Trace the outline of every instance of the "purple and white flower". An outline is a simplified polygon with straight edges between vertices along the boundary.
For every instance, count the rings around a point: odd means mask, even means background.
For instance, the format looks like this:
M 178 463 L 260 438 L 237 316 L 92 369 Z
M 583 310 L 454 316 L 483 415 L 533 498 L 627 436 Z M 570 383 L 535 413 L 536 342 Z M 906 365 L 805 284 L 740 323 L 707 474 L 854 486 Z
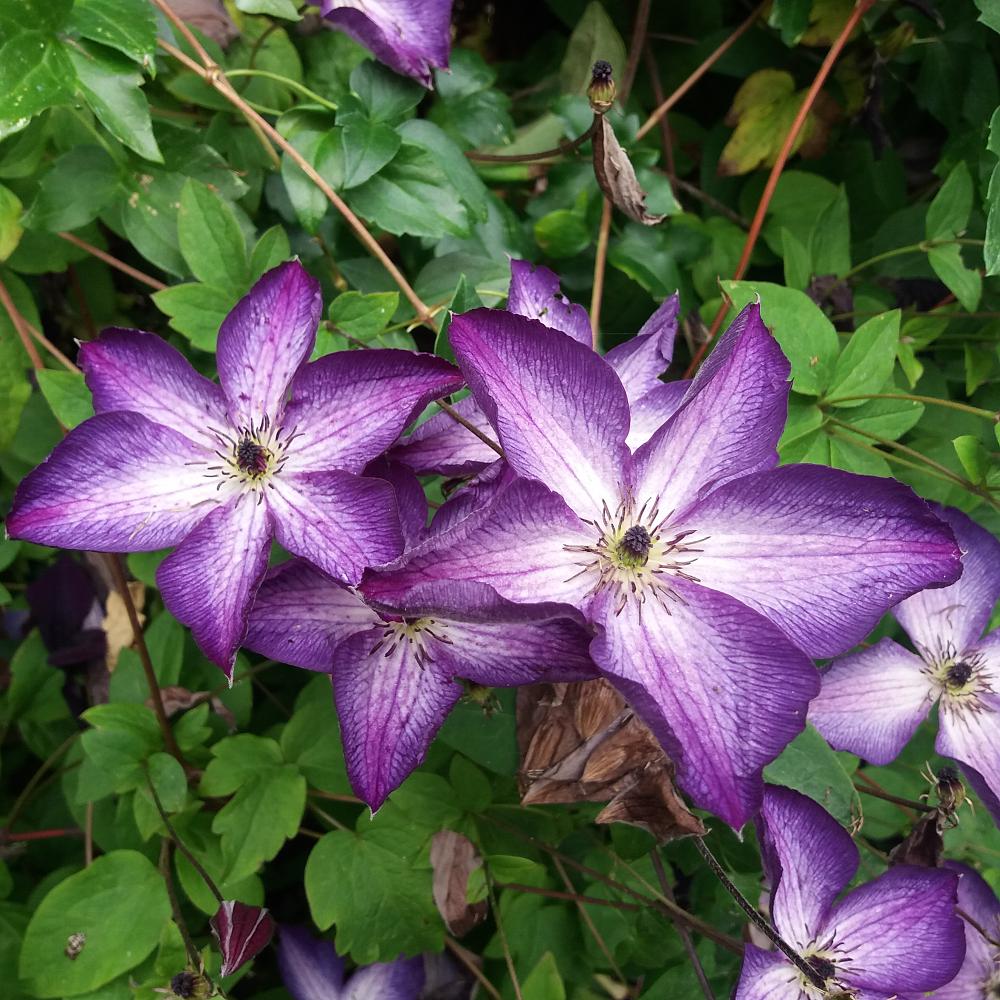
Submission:
M 519 605 L 503 599 L 483 583 L 444 583 L 416 589 L 408 597 L 406 617 L 367 605 L 357 591 L 342 586 L 303 560 L 291 560 L 271 570 L 259 592 L 251 616 L 246 646 L 279 661 L 331 674 L 349 778 L 355 791 L 375 811 L 424 758 L 434 735 L 464 691 L 457 677 L 490 687 L 519 685 L 544 680 L 580 680 L 596 675 L 587 651 L 591 635 L 580 625 L 565 618 L 566 608 L 552 605 Z
M 485 582 L 507 600 L 528 603 L 544 598 L 576 607 L 599 631 L 590 651 L 599 667 L 629 700 L 677 764 L 680 783 L 696 802 L 738 828 L 760 807 L 763 769 L 804 726 L 808 705 L 820 682 L 808 656 L 832 656 L 863 638 L 889 606 L 925 587 L 953 583 L 961 572 L 960 553 L 949 528 L 908 488 L 894 481 L 805 465 L 775 468 L 787 404 L 789 365 L 752 304 L 740 314 L 688 388 L 677 411 L 633 456 L 626 445 L 631 420 L 628 397 L 618 374 L 590 348 L 538 322 L 500 311 L 477 310 L 454 319 L 448 333 L 473 394 L 498 435 L 515 478 L 482 507 L 417 546 L 404 564 L 367 585 L 369 592 L 407 612 L 407 590 L 445 579 Z
M 633 337 L 603 355 L 623 384 L 630 404 L 631 418 L 627 443 L 633 450 L 645 442 L 674 413 L 689 383 L 682 381 L 662 382 L 659 377 L 671 365 L 680 300 L 676 294 L 666 299 Z M 392 456 L 422 474 L 465 476 L 479 472 L 497 460 L 497 454 L 467 429 L 443 413 L 430 417 L 393 449 Z M 507 312 L 539 321 L 544 326 L 561 331 L 588 348 L 592 343 L 591 325 L 585 308 L 571 302 L 560 292 L 559 279 L 550 269 L 513 258 L 507 306 Z M 462 416 L 487 435 L 493 432 L 487 417 L 473 396 L 453 404 Z
M 344 961 L 337 954 L 332 942 L 316 939 L 304 928 L 283 925 L 279 930 L 278 959 L 280 975 L 293 1000 L 418 1000 L 426 980 L 422 958 L 398 959 L 394 962 L 374 964 L 357 969 L 349 977 L 345 975 Z
M 913 653 L 888 637 L 868 648 L 836 660 L 823 677 L 822 691 L 810 708 L 810 720 L 834 748 L 850 750 L 876 765 L 888 764 L 898 755 L 937 701 L 939 709 L 938 753 L 960 762 L 971 784 L 1000 823 L 1000 629 L 981 637 L 1000 592 L 1000 541 L 958 510 L 940 508 L 937 513 L 951 526 L 963 552 L 964 573 L 959 581 L 950 587 L 922 592 L 900 603 L 893 612 L 917 650 Z
M 113 329 L 81 347 L 81 361 L 97 414 L 74 429 L 20 485 L 6 526 L 10 537 L 61 547 L 116 552 L 148 551 L 177 545 L 156 576 L 167 608 L 191 629 L 202 650 L 229 676 L 246 628 L 247 612 L 266 570 L 271 539 L 348 583 L 358 583 L 365 569 L 397 558 L 404 547 L 393 488 L 387 481 L 360 475 L 429 401 L 462 386 L 457 370 L 439 358 L 395 350 L 335 353 L 308 364 L 321 311 L 320 285 L 295 261 L 266 273 L 225 319 L 218 337 L 219 385 L 197 373 L 179 352 L 152 333 Z
M 838 899 L 856 873 L 859 862 L 858 851 L 848 833 L 814 801 L 790 789 L 767 785 L 757 828 L 770 894 L 772 923 L 782 938 L 802 956 L 825 988 L 816 987 L 784 954 L 746 944 L 742 972 L 733 1000 L 811 1000 L 838 995 L 875 1000 L 901 1000 L 922 995 L 951 981 L 961 968 L 965 952 L 963 922 L 956 912 L 958 877 L 952 870 L 898 866 Z
M 432 68 L 448 66 L 451 41 L 451 13 L 453 0 L 318 0 L 325 20 L 371 50 L 376 58 L 401 74 L 411 76 L 428 88 L 433 85 Z
M 222 959 L 220 975 L 224 977 L 231 975 L 263 950 L 270 942 L 275 930 L 275 922 L 267 909 L 234 901 L 223 901 L 210 921 L 210 925 L 219 943 Z

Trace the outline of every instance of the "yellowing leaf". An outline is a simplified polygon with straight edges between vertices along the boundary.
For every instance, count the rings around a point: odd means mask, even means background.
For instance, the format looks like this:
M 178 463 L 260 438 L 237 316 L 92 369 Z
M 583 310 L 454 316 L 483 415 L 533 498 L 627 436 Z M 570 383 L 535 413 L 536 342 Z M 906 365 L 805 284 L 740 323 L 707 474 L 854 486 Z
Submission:
M 839 35 L 854 10 L 856 0 L 814 0 L 809 18 L 810 26 L 800 39 L 802 44 L 812 46 L 830 46 Z

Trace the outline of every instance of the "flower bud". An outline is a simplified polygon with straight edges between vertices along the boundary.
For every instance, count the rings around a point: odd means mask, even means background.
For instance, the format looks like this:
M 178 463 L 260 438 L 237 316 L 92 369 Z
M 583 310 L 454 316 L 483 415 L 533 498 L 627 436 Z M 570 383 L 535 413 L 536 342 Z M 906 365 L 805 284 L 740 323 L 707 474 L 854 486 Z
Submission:
M 189 971 L 184 971 L 173 976 L 170 982 L 170 992 L 179 1000 L 207 1000 L 212 994 L 212 988 L 208 979 L 203 975 Z
M 597 114 L 605 114 L 613 105 L 616 94 L 616 87 L 613 77 L 613 69 L 611 64 L 604 60 L 599 60 L 593 64 L 592 73 L 592 79 L 587 92 L 591 108 Z
M 235 901 L 224 901 L 209 922 L 219 942 L 223 960 L 221 972 L 222 977 L 230 975 L 255 956 L 270 942 L 275 926 L 274 922 L 267 909 L 248 905 Z

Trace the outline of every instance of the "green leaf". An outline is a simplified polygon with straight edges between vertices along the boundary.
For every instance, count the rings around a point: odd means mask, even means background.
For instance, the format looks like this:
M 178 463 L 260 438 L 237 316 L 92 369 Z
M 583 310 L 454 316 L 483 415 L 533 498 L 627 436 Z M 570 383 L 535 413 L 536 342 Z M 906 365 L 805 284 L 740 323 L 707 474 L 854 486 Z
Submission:
M 5 310 L 0 310 L 0 450 L 5 450 L 14 439 L 26 404 L 31 395 L 31 387 L 27 373 L 30 363 L 13 324 Z M 18 309 L 38 328 L 38 319 L 30 293 L 22 282 L 14 275 L 4 271 L 1 276 Z M 30 312 L 25 308 L 30 304 Z
M 845 767 L 844 761 L 853 761 L 849 769 L 852 773 L 857 764 L 856 759 L 836 754 L 813 727 L 807 723 L 805 728 L 774 762 L 765 768 L 764 775 L 766 781 L 792 788 L 814 799 L 843 824 L 850 824 L 857 796 L 849 771 Z
M 171 908 L 161 875 L 146 857 L 134 851 L 115 851 L 96 859 L 90 866 L 61 881 L 42 899 L 27 928 L 20 956 L 19 974 L 36 998 L 74 997 L 91 991 L 139 965 L 155 949 Z M 72 959 L 66 955 L 67 942 L 72 934 L 86 937 L 78 956 Z
M 145 761 L 156 751 L 162 749 L 161 735 L 153 712 L 144 705 L 123 703 L 109 703 L 95 706 L 85 711 L 81 717 L 93 728 L 83 733 L 81 740 L 85 754 L 109 779 L 113 790 L 120 793 L 146 785 Z
M 151 755 L 147 763 L 150 777 L 164 810 L 168 813 L 179 812 L 183 807 L 187 797 L 187 780 L 183 767 L 175 757 L 163 752 L 158 752 Z M 137 797 L 142 796 L 152 804 L 152 797 L 147 786 L 142 786 L 137 792 Z
M 772 27 L 780 30 L 783 43 L 790 47 L 796 45 L 809 26 L 809 18 L 811 6 L 811 0 L 775 0 L 768 16 L 768 24 Z
M 980 13 L 978 20 L 995 31 L 1000 32 L 1000 3 L 996 0 L 974 0 L 975 5 L 979 9 Z
M 145 68 L 152 68 L 156 46 L 157 24 L 153 6 L 145 0 L 75 0 L 69 19 L 69 28 L 84 37 L 118 50 Z
M 140 88 L 142 75 L 130 60 L 114 52 L 85 41 L 67 49 L 78 78 L 78 87 L 97 117 L 113 136 L 147 160 L 162 162 L 163 158 L 153 134 L 148 103 L 145 95 Z
M 791 364 L 794 391 L 806 395 L 821 395 L 829 383 L 839 351 L 839 341 L 833 325 L 818 306 L 802 292 L 765 282 L 735 282 L 726 280 L 721 283 L 724 290 L 732 299 L 735 308 L 740 309 L 760 294 L 762 318 L 772 332 Z
M 38 630 L 34 628 L 19 645 L 11 661 L 11 679 L 3 705 L 3 716 L 5 724 L 27 721 L 49 723 L 66 717 L 68 710 L 62 694 L 63 678 L 60 671 L 47 663 L 48 655 Z
M 359 340 L 366 341 L 372 339 L 383 330 L 397 310 L 399 303 L 399 296 L 397 292 L 384 292 L 365 294 L 354 291 L 349 291 L 339 295 L 331 302 L 328 313 L 329 321 L 341 331 Z
M 219 329 L 224 319 L 235 303 L 237 296 L 212 286 L 199 283 L 186 283 L 172 286 L 153 293 L 152 298 L 157 307 L 170 318 L 170 326 L 188 338 L 196 348 L 214 353 Z
M 407 117 L 425 95 L 425 91 L 419 84 L 398 75 L 374 60 L 365 60 L 352 71 L 350 78 L 351 91 L 359 99 L 367 118 L 373 122 L 395 123 Z M 338 117 L 338 123 L 345 124 L 356 117 L 342 112 Z
M 975 311 L 979 303 L 982 289 L 982 280 L 977 270 L 966 267 L 962 258 L 960 245 L 952 244 L 932 247 L 928 253 L 928 259 L 934 271 L 967 311 Z
M 582 253 L 591 243 L 591 233 L 586 221 L 578 212 L 567 209 L 558 209 L 547 214 L 537 221 L 534 226 L 535 240 L 546 255 L 553 258 L 575 257 Z
M 293 0 L 236 0 L 236 7 L 245 13 L 251 14 L 272 16 L 294 21 L 302 20 Z
M 990 456 L 980 439 L 972 435 L 965 435 L 954 438 L 952 443 L 961 464 L 971 482 L 977 485 L 983 483 L 990 468 Z
M 279 744 L 274 740 L 251 734 L 240 734 L 221 740 L 212 749 L 213 759 L 205 770 L 200 787 L 202 794 L 212 797 L 224 796 L 234 792 L 261 771 L 281 766 L 284 760 Z
M 565 1000 L 566 994 L 565 988 L 555 959 L 551 952 L 546 952 L 522 984 L 522 992 L 523 1000 Z
M 784 269 L 785 283 L 788 287 L 805 291 L 813 273 L 812 261 L 807 247 L 800 242 L 788 228 L 781 227 L 782 254 Z
M 117 204 L 126 237 L 145 258 L 169 273 L 179 276 L 186 275 L 187 269 L 178 244 L 177 207 L 185 178 L 179 174 L 152 168 L 131 173 L 125 180 L 125 197 Z
M 250 281 L 254 282 L 261 277 L 263 273 L 277 266 L 291 257 L 291 251 L 288 237 L 281 225 L 275 225 L 263 233 L 252 250 L 249 263 L 250 275 Z
M 1000 273 L 1000 162 L 993 169 L 988 184 L 986 200 L 987 214 L 984 251 L 984 256 L 987 277 Z M 1000 159 L 1000 108 L 996 108 L 991 118 L 987 149 Z M 1000 24 L 1000 10 L 997 11 L 997 19 Z
M 278 119 L 278 130 L 311 165 L 335 188 L 341 184 L 343 155 L 340 130 L 334 129 L 330 117 L 324 114 L 293 112 Z M 281 174 L 283 183 L 296 215 L 302 225 L 310 232 L 315 232 L 329 207 L 325 196 L 290 157 L 286 154 L 282 156 Z
M 40 388 L 54 415 L 65 428 L 71 429 L 94 414 L 92 398 L 83 376 L 80 372 L 44 369 L 35 373 Z
M 329 680 L 319 676 L 307 686 L 297 699 L 295 712 L 281 734 L 281 750 L 285 760 L 295 763 L 311 786 L 335 794 L 352 794 L 346 771 L 338 721 L 331 698 Z
M 829 399 L 875 393 L 888 381 L 894 368 L 901 315 L 897 309 L 871 318 L 855 331 L 837 360 L 829 389 L 826 394 Z M 857 407 L 863 405 L 864 400 L 854 400 L 838 404 L 842 407 Z
M 0 185 L 0 263 L 6 260 L 15 250 L 23 233 L 23 228 L 20 222 L 23 207 L 19 198 L 7 187 Z
M 999 358 L 995 349 L 991 347 L 985 348 L 973 343 L 966 343 L 963 350 L 964 358 L 965 382 L 966 395 L 970 395 L 990 378 L 997 366 Z
M 187 179 L 181 192 L 180 206 L 177 218 L 179 248 L 194 276 L 204 283 L 236 296 L 243 294 L 249 285 L 249 265 L 243 233 L 230 205 L 209 187 L 193 179 Z
M 452 315 L 467 312 L 482 305 L 481 300 L 472 284 L 468 280 L 463 272 L 460 276 L 449 305 L 442 318 L 434 344 L 434 353 L 438 356 L 453 362 L 455 359 L 448 334 Z
M 944 240 L 953 238 L 961 234 L 967 226 L 972 207 L 973 197 L 973 187 L 971 175 L 965 162 L 960 162 L 952 170 L 928 208 L 925 225 L 926 238 L 930 240 Z
M 591 81 L 592 68 L 595 61 L 604 60 L 610 63 L 617 79 L 621 80 L 626 68 L 626 48 L 621 36 L 601 3 L 596 0 L 591 0 L 571 36 L 560 69 L 560 86 L 564 93 L 585 93 Z
M 49 32 L 40 30 L 22 30 L 11 32 L 0 22 L 0 139 L 22 127 L 31 117 L 52 106 L 69 103 L 72 99 L 76 78 L 73 65 L 67 55 L 65 47 Z M 25 23 L 29 23 L 25 10 Z
M 385 124 L 359 120 L 346 125 L 340 131 L 343 160 L 343 179 L 340 187 L 346 190 L 360 185 L 376 174 L 393 159 L 401 145 L 401 139 L 395 129 Z
M 44 175 L 37 195 L 25 217 L 27 227 L 53 232 L 78 229 L 95 219 L 117 194 L 120 177 L 119 167 L 102 147 L 85 145 L 74 147 L 55 160 L 52 166 Z

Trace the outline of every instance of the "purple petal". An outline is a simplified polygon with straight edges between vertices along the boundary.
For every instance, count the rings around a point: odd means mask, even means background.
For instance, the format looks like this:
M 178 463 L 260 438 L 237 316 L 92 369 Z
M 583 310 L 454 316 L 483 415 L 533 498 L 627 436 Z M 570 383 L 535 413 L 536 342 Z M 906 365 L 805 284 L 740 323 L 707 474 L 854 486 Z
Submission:
M 812 799 L 788 788 L 768 785 L 765 790 L 763 804 L 758 822 L 759 838 L 771 881 L 771 910 L 776 927 L 786 941 L 801 951 L 806 949 L 814 940 L 836 898 L 854 877 L 859 863 L 858 852 L 850 836 L 836 820 Z
M 206 468 L 214 459 L 208 451 L 172 430 L 131 411 L 96 415 L 77 426 L 19 486 L 5 526 L 10 537 L 65 548 L 120 552 L 149 551 L 177 544 L 219 501 L 214 485 L 206 476 Z
M 444 645 L 401 623 L 357 633 L 335 649 L 333 664 L 334 695 L 341 726 L 348 777 L 356 792 L 375 812 L 395 788 L 421 763 L 435 734 L 463 691 L 437 659 Z
M 156 423 L 170 428 L 213 451 L 219 448 L 219 437 L 210 429 L 227 427 L 226 399 L 219 386 L 195 371 L 183 355 L 156 335 L 140 331 L 113 328 L 104 330 L 98 340 L 84 343 L 80 347 L 80 364 L 91 392 L 96 412 L 130 411 L 140 413 Z
M 426 533 L 429 507 L 423 487 L 412 469 L 398 461 L 391 461 L 383 456 L 368 464 L 364 471 L 364 476 L 382 479 L 390 483 L 394 489 L 404 541 L 404 547 L 409 548 L 419 543 Z
M 948 649 L 961 653 L 976 643 L 988 621 L 992 610 L 1000 596 L 1000 542 L 988 531 L 957 510 L 933 505 L 934 512 L 951 527 L 962 552 L 963 571 L 960 579 L 950 587 L 923 591 L 904 601 L 893 612 L 914 643 L 934 659 Z
M 962 967 L 954 980 L 933 992 L 933 1000 L 984 1000 L 989 995 L 983 992 L 983 987 L 996 973 L 995 949 L 971 923 L 965 923 L 966 954 Z M 975 870 L 964 864 L 949 861 L 943 866 L 959 875 L 958 907 L 981 926 L 995 940 L 1000 934 L 1000 902 L 992 889 Z
M 336 646 L 356 632 L 369 628 L 379 620 L 379 616 L 366 605 L 357 594 L 335 581 L 303 559 L 291 559 L 269 571 L 258 592 L 251 612 L 245 646 L 261 655 L 307 669 L 328 672 L 332 671 L 333 655 Z
M 452 477 L 465 476 L 476 473 L 497 460 L 497 452 L 484 443 L 464 426 L 442 411 L 431 416 L 391 450 L 390 457 L 407 465 L 419 474 L 437 474 Z M 474 397 L 465 397 L 452 406 L 465 419 L 492 438 L 495 432 Z
M 389 447 L 422 409 L 432 400 L 459 389 L 464 382 L 458 370 L 443 360 L 432 356 L 404 351 L 375 349 L 336 352 L 304 367 L 292 382 L 292 401 L 287 408 L 284 424 L 297 430 L 293 448 L 289 449 L 288 469 L 297 472 L 339 469 L 357 473 Z
M 477 401 L 496 428 L 509 465 L 524 477 L 537 479 L 562 495 L 571 508 L 587 517 L 600 517 L 603 502 L 616 506 L 626 452 L 624 444 L 629 425 L 628 401 L 615 372 L 589 348 L 536 322 L 501 311 L 480 309 L 455 317 L 449 330 L 451 344 Z
M 275 923 L 268 910 L 234 901 L 224 901 L 209 922 L 218 940 L 222 954 L 222 964 L 220 975 L 224 977 L 232 974 L 258 954 L 270 941 L 274 933 Z
M 351 977 L 348 982 L 344 1000 L 417 1000 L 424 986 L 425 974 L 422 957 L 408 959 L 402 958 L 390 963 L 374 964 L 357 970 Z
M 381 0 L 376 4 L 354 0 L 321 0 L 322 14 L 327 21 L 370 49 L 378 59 L 399 73 L 413 77 L 426 87 L 432 87 L 431 68 L 447 67 L 451 40 L 450 24 L 452 0 Z
M 358 584 L 366 568 L 389 563 L 402 553 L 403 542 L 393 487 L 383 480 L 363 477 L 346 472 L 332 471 L 280 475 L 273 480 L 273 488 L 268 494 L 268 503 L 273 513 L 277 541 L 292 553 L 310 560 L 326 573 L 350 585 Z
M 640 605 L 632 599 L 617 616 L 615 602 L 606 594 L 594 611 L 606 631 L 591 646 L 593 658 L 639 713 L 676 763 L 680 784 L 699 806 L 711 810 L 737 829 L 759 808 L 763 792 L 761 772 L 804 727 L 808 702 L 819 688 L 819 677 L 809 660 L 763 617 L 729 597 L 675 577 L 668 583 L 676 599 L 663 606 L 655 597 Z
M 884 638 L 875 645 L 862 651 L 836 659 L 822 676 L 822 687 L 819 695 L 809 706 L 809 719 L 834 749 L 850 751 L 877 765 L 885 765 L 895 759 L 927 716 L 938 692 L 921 659 L 888 638 Z
M 777 464 L 777 443 L 783 429 L 787 410 L 789 363 L 761 319 L 758 305 L 750 304 L 739 314 L 690 385 L 680 409 L 635 455 L 636 496 L 659 496 L 661 509 L 678 509 L 706 494 L 709 488 Z
M 658 382 L 656 386 L 640 398 L 631 403 L 631 423 L 626 443 L 631 450 L 635 451 L 648 441 L 654 434 L 679 408 L 690 385 L 689 381 L 680 380 L 672 382 Z
M 273 523 L 266 503 L 258 503 L 251 494 L 238 496 L 208 514 L 158 568 L 157 582 L 168 610 L 183 624 L 188 625 L 201 649 L 231 679 L 236 653 L 247 631 L 247 619 L 251 604 L 266 572 Z
M 801 988 L 798 972 L 783 955 L 775 951 L 766 951 L 748 943 L 744 947 L 743 963 L 739 982 L 732 1000 L 809 1000 L 808 995 Z
M 818 466 L 795 465 L 750 475 L 725 485 L 671 521 L 671 530 L 689 528 L 706 537 L 691 572 L 707 585 L 730 594 L 767 616 L 811 656 L 832 656 L 861 641 L 893 603 L 925 587 L 953 582 L 961 571 L 960 554 L 951 532 L 910 489 L 894 480 L 863 476 Z
M 534 265 L 527 261 L 511 259 L 511 279 L 507 305 L 507 311 L 526 318 L 537 320 L 549 328 L 559 330 L 588 347 L 592 346 L 592 330 L 588 314 L 584 307 L 573 303 L 561 293 L 559 277 L 547 267 Z
M 364 585 L 367 596 L 388 602 L 400 597 L 419 584 L 444 580 L 477 581 L 492 587 L 507 600 L 532 604 L 542 597 L 555 602 L 577 605 L 593 583 L 586 576 L 569 579 L 579 573 L 575 553 L 567 552 L 565 547 L 592 543 L 594 534 L 557 495 L 539 483 L 518 479 L 497 494 L 494 500 L 485 507 L 456 520 L 452 527 L 433 535 L 413 551 L 400 568 L 371 577 Z
M 269 270 L 236 305 L 223 322 L 218 336 L 217 360 L 220 382 L 227 399 L 231 422 L 238 427 L 260 427 L 262 421 L 276 423 L 280 416 L 292 377 L 311 354 L 322 309 L 320 286 L 296 260 Z
M 844 958 L 833 959 L 844 981 L 852 986 L 889 996 L 901 993 L 920 993 L 934 989 L 950 981 L 960 969 L 965 951 L 964 925 L 956 913 L 958 877 L 954 872 L 901 865 L 891 869 L 876 879 L 857 888 L 835 906 L 820 936 L 833 937 L 835 951 Z
M 281 926 L 277 947 L 279 971 L 283 982 L 293 1000 L 343 1000 L 342 989 L 344 974 L 344 963 L 335 950 L 332 942 L 315 938 L 304 928 L 296 926 Z
M 679 296 L 675 293 L 663 302 L 635 336 L 606 352 L 605 359 L 618 375 L 632 403 L 660 385 L 659 376 L 666 371 L 672 359 L 679 307 Z

